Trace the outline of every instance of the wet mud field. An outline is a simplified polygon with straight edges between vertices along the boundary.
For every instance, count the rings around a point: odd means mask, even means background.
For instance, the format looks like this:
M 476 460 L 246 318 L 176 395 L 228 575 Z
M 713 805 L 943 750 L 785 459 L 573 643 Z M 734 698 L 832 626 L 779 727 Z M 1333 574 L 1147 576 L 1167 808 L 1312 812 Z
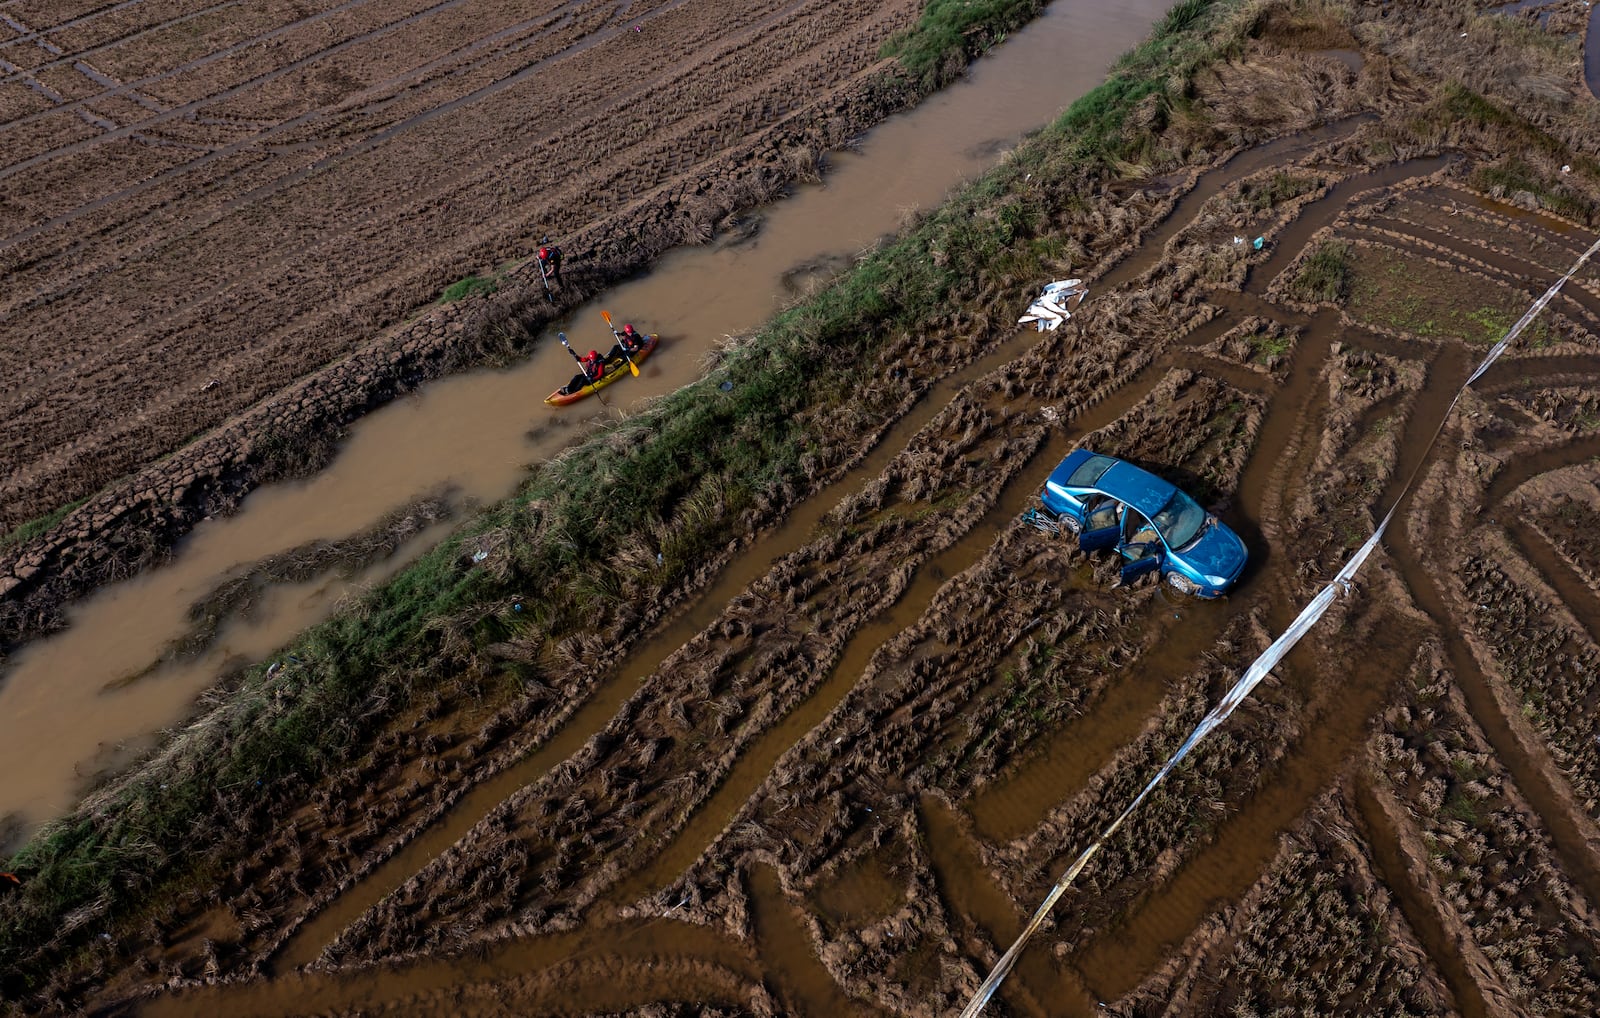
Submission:
M 1186 160 L 1168 173 L 1111 180 L 1050 222 L 1060 274 L 1086 277 L 1091 296 L 1059 332 L 1019 332 L 1010 324 L 1042 279 L 1005 280 L 930 337 L 902 335 L 879 351 L 861 400 L 890 408 L 870 454 L 813 482 L 695 581 L 670 619 L 635 628 L 637 614 L 558 641 L 529 625 L 483 648 L 485 666 L 537 677 L 491 711 L 468 682 L 402 710 L 357 762 L 304 791 L 228 817 L 242 845 L 120 934 L 64 963 L 31 1004 L 121 1014 L 951 1014 L 960 1009 L 1054 883 L 1403 494 L 1401 514 L 1356 584 L 1229 722 L 1196 750 L 1103 850 L 989 1005 L 997 1015 L 1594 1014 L 1600 1000 L 1600 269 L 1585 267 L 1508 354 L 1450 406 L 1482 353 L 1594 242 L 1600 174 L 1552 137 L 1436 74 L 1409 49 L 1480 33 L 1504 53 L 1554 60 L 1524 25 L 1491 28 L 1450 6 L 1389 9 L 1258 2 L 1231 55 L 1196 72 L 1191 97 L 1232 128 L 1203 132 L 1181 116 L 1142 127 Z M 1077 445 L 1131 459 L 1187 489 L 1245 537 L 1252 564 L 1228 598 L 1202 602 L 1147 580 L 1118 588 L 1115 560 L 1019 522 L 1053 466 Z M 1566 50 L 1571 102 L 1586 99 L 1575 48 Z

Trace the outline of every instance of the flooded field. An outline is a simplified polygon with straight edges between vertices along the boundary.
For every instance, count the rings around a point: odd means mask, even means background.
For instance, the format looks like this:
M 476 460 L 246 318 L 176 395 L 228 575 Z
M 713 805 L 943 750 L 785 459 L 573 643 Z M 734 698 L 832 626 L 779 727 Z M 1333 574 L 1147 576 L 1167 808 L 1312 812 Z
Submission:
M 1164 5 L 1153 0 L 1132 11 L 1100 5 L 1063 6 L 1011 40 L 952 89 L 878 128 L 851 150 L 833 155 L 827 181 L 752 216 L 750 236 L 667 256 L 649 275 L 616 288 L 552 324 L 535 354 L 513 370 L 474 373 L 439 382 L 362 420 L 315 479 L 254 492 L 235 516 L 203 522 L 180 548 L 175 563 L 103 592 L 72 611 L 69 630 L 18 653 L 0 679 L 0 762 L 19 778 L 0 789 L 0 817 L 14 813 L 31 826 L 60 814 L 76 801 L 86 777 L 137 752 L 154 733 L 181 720 L 195 698 L 227 669 L 255 663 L 301 630 L 327 616 L 345 593 L 364 589 L 401 564 L 397 560 L 320 577 L 306 590 L 285 589 L 250 602 L 248 615 L 210 636 L 208 653 L 194 661 L 192 605 L 211 615 L 214 592 L 269 557 L 361 535 L 416 501 L 443 494 L 453 507 L 505 498 L 532 463 L 551 457 L 607 420 L 698 377 L 707 354 L 728 336 L 753 329 L 812 279 L 824 281 L 918 210 L 935 206 L 952 186 L 992 165 L 996 157 L 1100 79 L 1106 65 L 1059 59 L 1062 47 L 1087 34 L 1108 40 L 1118 53 L 1137 40 Z M 600 310 L 664 335 L 662 353 L 645 364 L 639 379 L 604 390 L 613 410 L 592 399 L 571 409 L 542 406 L 541 395 L 572 374 L 570 357 L 553 339 L 559 329 L 585 349 L 611 342 Z M 401 561 L 427 545 L 421 540 L 400 549 Z
M 1226 725 L 1196 749 L 1103 849 L 998 992 L 994 1012 L 1039 1015 L 1592 1013 L 1600 1004 L 1600 706 L 1600 549 L 1590 534 L 1600 517 L 1600 268 L 1582 268 L 1512 351 L 1451 406 L 1481 354 L 1595 241 L 1600 182 L 1561 141 L 1524 123 L 1530 109 L 1440 80 L 1410 47 L 1459 40 L 1458 12 L 1421 5 L 1390 11 L 1264 1 L 1162 25 L 1213 45 L 1164 115 L 1149 104 L 1106 165 L 1051 134 L 1024 143 L 979 188 L 988 202 L 926 227 L 931 260 L 953 258 L 946 237 L 1012 237 L 943 307 L 894 323 L 852 372 L 862 391 L 805 418 L 806 454 L 771 504 L 738 503 L 732 479 L 699 481 L 672 516 L 621 539 L 611 561 L 574 572 L 601 594 L 536 591 L 514 528 L 555 543 L 553 496 L 522 494 L 456 550 L 451 573 L 490 592 L 436 624 L 454 678 L 390 712 L 371 740 L 316 781 L 280 783 L 260 806 L 240 809 L 204 885 L 180 890 L 34 999 L 142 1014 L 948 1014 L 959 1010 L 1056 880 L 1399 499 L 1402 510 L 1354 586 Z M 1190 491 L 1246 539 L 1251 564 L 1229 597 L 1205 602 L 1149 580 L 1117 586 L 1118 560 L 1019 522 L 1051 470 L 1075 446 L 1128 458 Z M 561 323 L 592 335 L 600 306 L 673 337 L 678 321 L 756 323 L 786 291 L 853 261 L 841 240 L 872 197 L 823 226 L 821 200 L 875 157 L 876 133 L 825 188 L 765 212 L 761 230 L 679 256 Z M 587 427 L 615 459 L 650 456 L 643 397 L 689 381 L 666 345 L 613 411 L 529 417 L 506 438 L 506 457 L 551 456 Z M 1059 332 L 1021 332 L 1011 325 L 1043 281 L 1084 277 L 1091 295 Z M 672 590 L 650 587 L 688 512 L 713 520 L 704 565 Z M 447 479 L 438 475 L 358 511 L 337 530 L 259 547 L 248 562 L 310 539 L 362 532 Z M 495 386 L 541 391 L 520 370 L 463 377 L 445 418 L 493 412 Z M 789 248 L 715 301 L 710 296 L 802 209 L 810 256 Z M 1499 16 L 1468 22 L 1504 53 L 1554 53 Z M 360 429 L 324 481 L 364 492 Z M 318 664 L 304 663 L 263 688 L 291 700 Z M 571 623 L 564 604 L 609 606 L 598 623 Z M 385 415 L 423 415 L 431 394 Z M 915 130 L 888 149 L 904 162 Z

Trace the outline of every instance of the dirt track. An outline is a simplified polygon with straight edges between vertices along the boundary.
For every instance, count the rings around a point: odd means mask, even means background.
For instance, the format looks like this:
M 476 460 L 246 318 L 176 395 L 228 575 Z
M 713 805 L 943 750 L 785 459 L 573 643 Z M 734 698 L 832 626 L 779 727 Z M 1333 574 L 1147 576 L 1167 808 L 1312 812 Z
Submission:
M 1063 228 L 1093 234 L 1092 300 L 1061 334 L 1013 336 L 1001 307 L 939 348 L 896 342 L 883 355 L 913 386 L 957 367 L 883 443 L 884 454 L 810 497 L 829 511 L 762 536 L 676 626 L 595 668 L 590 646 L 497 648 L 543 669 L 541 689 L 487 725 L 438 705 L 382 739 L 374 755 L 260 831 L 258 850 L 147 931 L 99 986 L 102 1002 L 149 991 L 140 1013 L 676 1013 L 700 1001 L 735 1012 L 945 1014 L 960 1006 L 1065 864 L 1114 816 L 1245 665 L 1366 536 L 1415 471 L 1420 480 L 1382 556 L 1252 702 L 1183 766 L 1103 854 L 1000 993 L 1007 1013 L 1165 1015 L 1208 1013 L 1582 1014 L 1600 1009 L 1599 707 L 1600 557 L 1591 535 L 1600 511 L 1595 380 L 1600 374 L 1600 294 L 1594 270 L 1577 277 L 1534 336 L 1480 381 L 1429 447 L 1446 407 L 1487 343 L 1593 240 L 1592 227 L 1490 198 L 1467 184 L 1509 141 L 1465 126 L 1448 141 L 1417 136 L 1414 88 L 1371 50 L 1359 74 L 1339 57 L 1277 48 L 1301 35 L 1280 24 L 1255 45 L 1319 98 L 1266 133 L 1287 135 L 1179 179 L 1131 185 L 1108 216 Z M 1200 494 L 1246 536 L 1256 563 L 1232 598 L 1199 604 L 1148 584 L 1112 591 L 1113 563 L 1016 524 L 1018 511 L 1067 449 L 1080 444 L 1132 458 Z M 1313 257 L 1339 243 L 1355 251 L 1340 295 L 1320 301 L 1311 288 Z M 1239 95 L 1267 61 L 1240 60 L 1206 80 L 1214 95 Z M 399 829 L 428 849 L 392 853 Z M 1265 236 L 1261 255 L 1232 239 Z

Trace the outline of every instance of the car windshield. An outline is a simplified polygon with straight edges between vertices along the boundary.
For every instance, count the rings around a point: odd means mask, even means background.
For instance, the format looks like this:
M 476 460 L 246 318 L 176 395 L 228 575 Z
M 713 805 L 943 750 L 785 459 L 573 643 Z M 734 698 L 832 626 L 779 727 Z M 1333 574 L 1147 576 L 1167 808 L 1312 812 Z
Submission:
M 1117 461 L 1111 457 L 1102 455 L 1092 455 L 1075 469 L 1067 480 L 1066 485 L 1072 487 L 1086 487 L 1094 485 Z
M 1168 546 L 1175 550 L 1183 547 L 1196 537 L 1206 522 L 1207 514 L 1191 497 L 1181 491 L 1175 491 L 1172 497 L 1152 520 Z

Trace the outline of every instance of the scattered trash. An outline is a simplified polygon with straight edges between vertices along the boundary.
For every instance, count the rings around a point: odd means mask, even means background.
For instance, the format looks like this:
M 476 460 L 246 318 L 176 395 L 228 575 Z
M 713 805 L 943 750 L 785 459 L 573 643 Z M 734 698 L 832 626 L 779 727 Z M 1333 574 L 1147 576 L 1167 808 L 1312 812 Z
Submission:
M 1245 238 L 1235 235 L 1232 239 L 1232 243 L 1236 246 L 1240 245 L 1244 243 Z
M 731 380 L 724 380 L 719 386 L 720 390 L 724 392 L 728 392 L 732 390 L 734 386 Z
M 1572 168 L 1570 164 L 1564 164 L 1561 168 L 1561 172 L 1564 174 L 1569 174 Z
M 1035 324 L 1037 331 L 1053 331 L 1071 317 L 1071 310 L 1077 308 L 1086 297 L 1087 291 L 1082 279 L 1073 278 L 1051 282 L 1044 287 L 1040 297 L 1033 302 L 1022 317 L 1018 319 L 1018 324 Z
M 1463 31 L 1460 35 L 1461 39 L 1467 37 L 1468 33 Z
M 657 563 L 658 567 L 662 566 L 664 562 L 663 553 L 658 552 L 657 557 Z
M 512 606 L 512 611 L 515 613 L 520 613 L 523 609 L 523 604 L 520 602 L 514 602 Z
M 276 661 L 270 665 L 266 673 L 266 677 L 270 679 L 272 677 L 282 668 L 282 661 Z
M 1258 236 L 1253 242 L 1253 249 L 1260 252 L 1264 246 L 1264 236 Z
M 472 557 L 472 562 L 477 563 L 484 561 L 488 556 L 488 552 L 485 550 L 478 550 Z

